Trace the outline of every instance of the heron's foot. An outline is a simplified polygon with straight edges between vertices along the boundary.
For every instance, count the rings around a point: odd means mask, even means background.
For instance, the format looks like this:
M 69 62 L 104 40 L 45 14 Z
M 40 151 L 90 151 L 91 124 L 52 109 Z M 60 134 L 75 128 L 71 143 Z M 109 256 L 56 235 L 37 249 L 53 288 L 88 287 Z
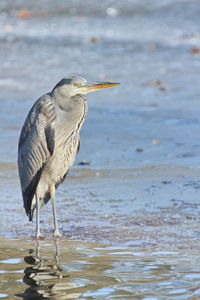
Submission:
M 55 229 L 53 234 L 54 238 L 61 238 L 62 236 L 62 235 L 59 231 L 57 228 L 56 231 Z
M 45 238 L 40 235 L 36 235 L 35 238 L 37 240 L 43 240 Z

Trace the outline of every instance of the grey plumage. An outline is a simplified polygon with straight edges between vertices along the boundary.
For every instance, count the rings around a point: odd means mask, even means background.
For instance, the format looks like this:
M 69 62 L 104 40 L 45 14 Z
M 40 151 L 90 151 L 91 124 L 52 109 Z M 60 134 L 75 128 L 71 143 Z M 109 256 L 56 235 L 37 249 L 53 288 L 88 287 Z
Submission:
M 39 204 L 41 205 L 48 202 L 51 197 L 52 202 L 54 217 L 54 232 L 56 236 L 60 235 L 58 230 L 56 216 L 54 196 L 55 190 L 64 179 L 68 171 L 74 160 L 76 154 L 80 146 L 80 131 L 87 113 L 87 102 L 84 94 L 100 88 L 116 85 L 111 83 L 104 83 L 88 84 L 84 78 L 77 76 L 70 76 L 72 77 L 62 79 L 53 89 L 50 93 L 46 94 L 38 99 L 33 106 L 28 115 L 22 128 L 18 148 L 18 160 L 19 174 L 25 211 L 31 222 L 36 207 L 37 212 L 36 237 L 40 238 L 39 221 Z
M 52 124 L 56 118 L 55 106 L 50 95 L 45 95 L 37 100 L 29 113 L 22 129 L 19 141 L 18 152 L 18 158 L 19 172 L 25 210 L 31 222 L 35 206 L 31 209 L 32 200 L 36 190 L 36 188 L 40 179 L 42 171 L 46 163 L 53 153 L 55 140 L 55 133 Z

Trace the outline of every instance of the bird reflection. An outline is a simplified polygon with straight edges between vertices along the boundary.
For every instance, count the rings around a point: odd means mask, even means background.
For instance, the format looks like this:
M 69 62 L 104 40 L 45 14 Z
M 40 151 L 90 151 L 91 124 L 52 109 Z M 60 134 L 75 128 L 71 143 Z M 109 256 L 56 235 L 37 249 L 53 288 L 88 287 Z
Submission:
M 68 282 L 62 282 L 62 278 L 69 278 L 69 275 L 65 274 L 62 268 L 58 266 L 59 260 L 59 241 L 55 239 L 54 241 L 55 245 L 55 254 L 51 260 L 44 258 L 40 255 L 41 241 L 36 241 L 35 250 L 31 249 L 29 252 L 29 255 L 24 257 L 25 262 L 31 266 L 24 269 L 25 276 L 22 281 L 29 286 L 22 294 L 15 295 L 26 300 L 35 299 L 58 299 L 62 300 L 67 299 L 76 299 L 80 297 L 82 293 L 76 293 L 70 292 L 70 289 L 76 288 L 77 286 L 76 284 Z

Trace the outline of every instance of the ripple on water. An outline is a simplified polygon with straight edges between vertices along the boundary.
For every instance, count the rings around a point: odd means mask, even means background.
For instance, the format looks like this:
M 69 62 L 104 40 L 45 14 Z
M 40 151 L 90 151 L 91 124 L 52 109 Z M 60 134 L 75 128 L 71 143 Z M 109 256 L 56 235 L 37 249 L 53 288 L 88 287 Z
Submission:
M 8 294 L 0 293 L 0 298 L 3 298 L 8 296 Z
M 73 299 L 79 299 L 80 297 L 84 299 L 144 299 L 148 300 L 156 299 L 161 300 L 168 299 L 185 299 L 192 296 L 199 297 L 200 275 L 198 264 L 199 256 L 198 252 L 179 252 L 165 251 L 164 249 L 131 247 L 124 245 L 121 248 L 116 246 L 112 247 L 91 242 L 69 241 L 64 240 L 56 241 L 50 240 L 37 242 L 26 240 L 13 241 L 11 240 L 1 239 L 0 260 L 0 298 L 17 296 L 21 298 L 32 297 L 39 294 L 51 298 L 62 299 L 60 295 Z M 4 259 L 5 252 L 7 257 Z
M 0 263 L 5 264 L 17 264 L 21 262 L 21 259 L 15 258 L 9 258 L 11 259 L 1 260 Z
M 190 280 L 200 280 L 200 273 L 192 273 L 188 274 L 186 274 L 185 273 L 184 278 L 186 278 Z

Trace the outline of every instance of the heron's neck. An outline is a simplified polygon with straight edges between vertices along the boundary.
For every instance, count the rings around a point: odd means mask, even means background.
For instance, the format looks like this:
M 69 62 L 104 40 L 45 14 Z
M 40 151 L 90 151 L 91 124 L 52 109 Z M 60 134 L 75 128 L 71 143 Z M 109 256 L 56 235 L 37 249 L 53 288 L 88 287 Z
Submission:
M 66 110 L 69 106 L 70 108 L 70 98 L 69 96 L 65 96 L 65 97 L 61 94 L 56 91 L 53 91 L 51 96 L 52 96 L 53 99 L 55 103 L 59 106 L 61 110 Z
M 64 97 L 58 93 L 52 93 L 52 97 L 54 101 L 60 109 L 64 111 L 69 113 L 69 114 L 73 119 L 76 115 L 78 116 L 86 113 L 87 111 L 87 100 L 85 96 L 84 95 L 80 95 L 78 94 L 71 97 L 66 96 Z

